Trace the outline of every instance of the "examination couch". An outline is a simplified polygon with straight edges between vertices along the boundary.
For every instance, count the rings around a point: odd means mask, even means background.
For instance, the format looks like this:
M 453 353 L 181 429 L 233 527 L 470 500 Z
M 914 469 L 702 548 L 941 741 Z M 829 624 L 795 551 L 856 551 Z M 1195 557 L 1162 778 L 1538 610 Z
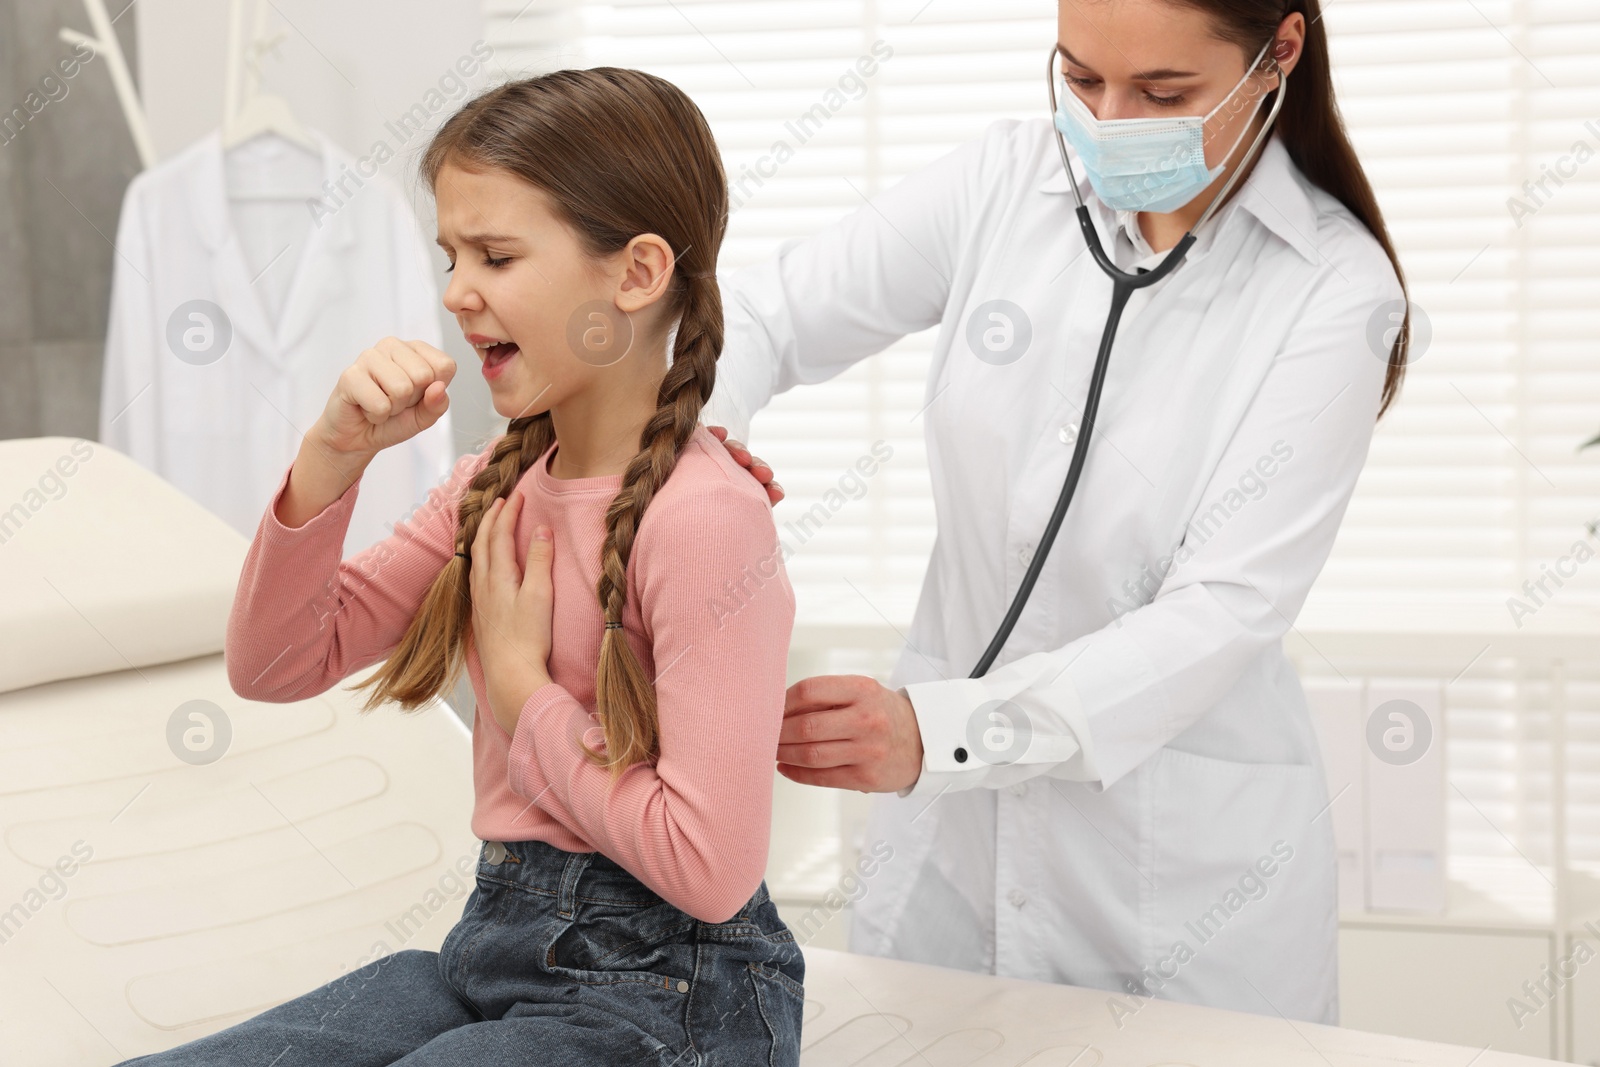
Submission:
M 49 437 L 0 441 L 0 1063 L 43 1067 L 109 1064 L 203 1036 L 401 948 L 436 949 L 461 912 L 480 844 L 471 833 L 471 756 L 468 730 L 443 701 L 410 716 L 387 709 L 362 717 L 347 682 L 314 699 L 283 705 L 243 701 L 228 685 L 222 654 L 224 626 L 247 544 L 237 532 L 127 457 L 92 441 Z M 1376 1067 L 1387 1064 L 1500 1067 L 1543 1061 L 1156 1001 L 1112 1012 L 1105 992 L 998 978 L 808 947 L 803 1067 L 1182 1067 Z

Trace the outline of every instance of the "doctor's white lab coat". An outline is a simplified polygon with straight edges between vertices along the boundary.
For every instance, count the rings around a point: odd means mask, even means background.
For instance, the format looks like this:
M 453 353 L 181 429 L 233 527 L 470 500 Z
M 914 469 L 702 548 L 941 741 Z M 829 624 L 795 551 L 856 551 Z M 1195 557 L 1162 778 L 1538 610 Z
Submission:
M 1371 443 L 1388 351 L 1369 336 L 1403 294 L 1380 244 L 1332 197 L 1308 184 L 1277 139 L 1173 275 L 1133 296 L 1117 338 L 1082 481 L 1029 603 L 995 666 L 983 680 L 967 679 L 1011 601 L 1062 487 L 1112 287 L 1088 254 L 1048 121 L 1002 121 L 810 239 L 786 242 L 773 260 L 723 278 L 729 329 L 707 420 L 745 434 L 750 416 L 779 391 L 829 378 L 907 334 L 938 325 L 923 413 L 938 535 L 892 687 L 905 686 L 918 716 L 926 761 L 914 789 L 875 797 L 865 844 L 892 848 L 856 906 L 851 949 L 994 974 L 1104 988 L 1111 1016 L 1126 1019 L 1145 995 L 1328 1023 L 1337 1022 L 1335 854 L 1324 774 L 1303 693 L 1281 643 L 1327 557 Z M 1108 249 L 1123 268 L 1156 263 L 1133 218 L 1100 206 L 1086 180 L 1080 187 Z M 1016 346 L 1018 312 L 979 306 L 1009 300 L 1032 329 L 1026 349 Z
M 282 235 L 303 242 L 278 317 L 264 306 L 264 274 L 248 266 L 229 209 L 220 136 L 215 131 L 131 181 L 119 220 L 100 412 L 100 440 L 134 458 L 215 513 L 246 537 L 252 537 L 279 479 L 326 405 L 340 373 L 387 334 L 440 346 L 439 292 L 415 217 L 399 191 L 381 174 L 360 179 L 357 162 L 318 131 L 312 131 L 322 150 L 324 175 L 343 189 L 329 193 L 319 221 L 304 211 L 305 233 Z M 344 548 L 346 557 L 385 538 L 450 470 L 456 456 L 448 413 L 425 432 L 378 455 L 364 472 Z M 256 139 L 239 147 L 256 155 L 272 148 Z M 225 329 L 232 337 L 220 355 L 210 348 Z

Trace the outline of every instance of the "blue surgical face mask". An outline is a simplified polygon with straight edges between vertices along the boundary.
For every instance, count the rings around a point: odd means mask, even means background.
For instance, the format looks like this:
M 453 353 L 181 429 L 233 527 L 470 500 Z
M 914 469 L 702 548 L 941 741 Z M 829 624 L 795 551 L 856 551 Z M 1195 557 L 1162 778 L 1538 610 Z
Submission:
M 1182 116 L 1099 121 L 1062 77 L 1059 82 L 1054 123 L 1075 150 L 1098 198 L 1108 207 L 1118 210 L 1164 213 L 1174 211 L 1193 200 L 1226 170 L 1225 162 L 1208 169 L 1205 159 L 1205 124 L 1228 104 L 1256 71 L 1267 50 L 1265 45 L 1239 82 L 1212 111 L 1203 116 Z M 1233 154 L 1259 108 L 1262 94 L 1258 94 L 1249 114 L 1240 124 L 1240 135 L 1223 159 Z

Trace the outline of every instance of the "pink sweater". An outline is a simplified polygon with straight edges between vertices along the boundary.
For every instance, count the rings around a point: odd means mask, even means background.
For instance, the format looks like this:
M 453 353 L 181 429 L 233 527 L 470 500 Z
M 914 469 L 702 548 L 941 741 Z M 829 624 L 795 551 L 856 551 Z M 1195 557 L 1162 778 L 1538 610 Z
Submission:
M 608 771 L 587 762 L 569 739 L 585 734 L 591 748 L 603 743 L 594 708 L 595 672 L 604 620 L 595 591 L 606 508 L 621 485 L 621 475 L 559 480 L 547 470 L 555 445 L 520 478 L 526 499 L 514 535 L 517 559 L 524 562 L 533 527 L 541 521 L 553 529 L 553 649 L 548 665 L 551 682 L 530 695 L 512 737 L 489 712 L 486 683 L 476 651 L 469 648 L 467 666 L 477 703 L 473 733 L 475 804 L 471 829 L 480 840 L 540 840 L 567 851 L 601 851 L 677 907 L 703 921 L 724 922 L 741 908 L 761 883 L 767 858 L 776 749 L 783 709 L 794 600 L 764 489 L 700 426 L 643 516 L 631 555 L 623 632 L 656 688 L 660 729 L 660 759 L 629 768 L 611 788 Z M 487 461 L 492 447 L 459 458 L 449 479 L 383 541 L 341 562 L 341 549 L 360 483 L 299 528 L 285 527 L 274 512 L 290 477 L 286 471 L 261 520 L 245 561 L 227 627 L 225 656 L 231 687 L 245 699 L 282 703 L 311 698 L 386 657 L 396 648 L 431 583 L 454 552 L 457 504 L 465 486 Z

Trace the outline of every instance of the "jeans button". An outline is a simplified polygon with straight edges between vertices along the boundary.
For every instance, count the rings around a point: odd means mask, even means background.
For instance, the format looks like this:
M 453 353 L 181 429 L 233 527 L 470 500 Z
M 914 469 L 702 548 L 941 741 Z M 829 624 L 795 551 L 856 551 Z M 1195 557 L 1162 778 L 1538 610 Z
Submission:
M 498 865 L 503 862 L 507 854 L 503 844 L 497 841 L 486 842 L 486 848 L 487 858 L 490 863 Z

